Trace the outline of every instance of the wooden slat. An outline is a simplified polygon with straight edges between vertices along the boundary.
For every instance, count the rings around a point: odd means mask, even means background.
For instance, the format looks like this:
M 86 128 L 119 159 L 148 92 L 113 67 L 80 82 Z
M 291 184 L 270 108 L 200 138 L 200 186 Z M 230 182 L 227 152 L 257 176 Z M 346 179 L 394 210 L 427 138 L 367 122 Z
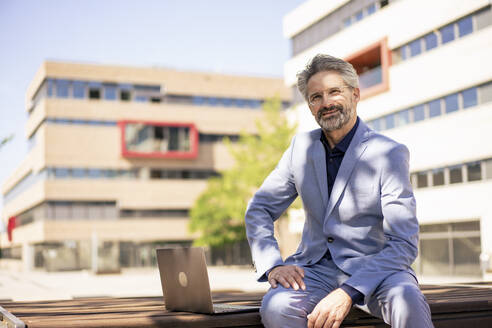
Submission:
M 108 298 L 106 297 L 57 301 L 33 302 L 18 302 L 0 301 L 0 305 L 20 319 L 30 328 L 53 327 L 176 327 L 262 327 L 259 312 L 215 315 L 207 315 L 178 312 L 168 312 L 161 297 Z M 472 326 L 473 328 L 492 327 L 492 284 L 471 286 L 461 285 L 447 285 L 443 286 L 431 285 L 422 286 L 423 291 L 428 300 L 432 313 L 434 323 L 436 327 L 455 327 Z M 224 302 L 251 305 L 260 305 L 262 293 L 221 292 L 213 294 L 214 302 Z M 380 320 L 360 310 L 353 308 L 344 322 L 344 327 L 389 327 Z

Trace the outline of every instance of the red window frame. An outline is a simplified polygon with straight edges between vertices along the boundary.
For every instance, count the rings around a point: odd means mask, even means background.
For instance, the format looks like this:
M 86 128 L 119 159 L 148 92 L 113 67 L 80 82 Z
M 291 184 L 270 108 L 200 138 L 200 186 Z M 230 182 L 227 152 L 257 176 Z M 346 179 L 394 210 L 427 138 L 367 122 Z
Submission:
M 387 42 L 387 38 L 383 38 L 383 39 L 377 42 L 372 44 L 361 50 L 344 59 L 349 62 L 357 69 L 359 63 L 364 61 L 367 57 L 365 56 L 373 56 L 375 52 L 379 49 L 379 53 L 381 65 L 382 79 L 382 83 L 372 86 L 361 91 L 361 99 L 367 98 L 383 92 L 389 90 L 389 67 L 391 64 L 391 52 L 388 48 Z M 358 75 L 361 72 L 357 71 Z
M 121 153 L 123 157 L 134 158 L 155 158 L 190 159 L 195 159 L 198 155 L 198 151 L 199 137 L 197 128 L 194 123 L 172 122 L 161 122 L 132 120 L 125 120 L 117 122 L 120 129 Z M 181 151 L 153 152 L 145 152 L 131 151 L 127 149 L 125 139 L 125 129 L 127 124 L 141 124 L 155 126 L 178 127 L 188 127 L 190 130 L 190 151 Z

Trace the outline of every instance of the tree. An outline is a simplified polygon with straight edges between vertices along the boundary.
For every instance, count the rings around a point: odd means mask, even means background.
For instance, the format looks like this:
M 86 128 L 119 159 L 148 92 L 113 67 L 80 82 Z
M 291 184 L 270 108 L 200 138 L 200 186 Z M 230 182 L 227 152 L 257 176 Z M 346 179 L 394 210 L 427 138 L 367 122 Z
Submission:
M 277 97 L 266 101 L 263 106 L 264 121 L 256 121 L 257 135 L 242 132 L 238 143 L 232 146 L 229 140 L 225 141 L 231 154 L 235 161 L 235 165 L 231 168 L 222 172 L 220 177 L 216 177 L 209 179 L 207 188 L 196 201 L 191 211 L 190 231 L 195 232 L 200 232 L 200 236 L 195 241 L 195 245 L 220 246 L 246 239 L 244 217 L 247 203 L 269 173 L 275 168 L 283 153 L 288 147 L 291 139 L 295 133 L 296 127 L 288 124 L 287 119 L 281 111 L 281 102 Z

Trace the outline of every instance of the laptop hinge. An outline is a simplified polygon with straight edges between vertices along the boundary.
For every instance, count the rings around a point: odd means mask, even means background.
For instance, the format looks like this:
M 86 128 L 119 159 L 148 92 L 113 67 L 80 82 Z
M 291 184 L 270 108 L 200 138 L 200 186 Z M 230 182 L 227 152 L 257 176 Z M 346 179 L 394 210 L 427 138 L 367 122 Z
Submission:
M 0 324 L 0 328 L 25 328 L 26 326 L 23 321 L 22 321 L 15 316 L 11 313 L 6 310 L 2 307 L 0 305 L 0 320 L 1 318 Z

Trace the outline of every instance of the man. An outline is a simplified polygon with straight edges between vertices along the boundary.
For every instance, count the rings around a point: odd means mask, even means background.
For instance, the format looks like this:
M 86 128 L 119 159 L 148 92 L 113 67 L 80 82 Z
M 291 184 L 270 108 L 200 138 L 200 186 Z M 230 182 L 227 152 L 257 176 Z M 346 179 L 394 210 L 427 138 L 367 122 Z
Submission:
M 417 255 L 418 225 L 415 213 L 415 201 L 409 180 L 408 163 L 409 154 L 406 147 L 370 129 L 357 117 L 356 108 L 359 98 L 358 77 L 352 65 L 340 59 L 326 55 L 317 55 L 298 76 L 298 87 L 321 129 L 296 135 L 275 169 L 267 178 L 249 203 L 245 218 L 248 238 L 259 281 L 268 281 L 272 287 L 263 298 L 261 310 L 262 322 L 267 327 L 339 327 L 353 303 L 395 327 L 433 327 L 428 305 L 418 286 L 415 274 L 410 266 Z M 273 232 L 274 223 L 299 194 L 302 200 L 306 218 L 301 241 L 296 253 L 283 262 Z

